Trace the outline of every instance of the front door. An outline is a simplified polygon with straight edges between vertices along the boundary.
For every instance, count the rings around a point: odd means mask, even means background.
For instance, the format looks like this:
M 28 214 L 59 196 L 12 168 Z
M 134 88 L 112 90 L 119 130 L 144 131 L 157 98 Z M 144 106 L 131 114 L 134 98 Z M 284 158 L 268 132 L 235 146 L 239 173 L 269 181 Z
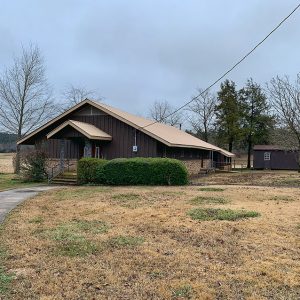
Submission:
M 99 143 L 94 142 L 92 145 L 92 157 L 97 158 L 103 158 L 102 151 L 102 149 L 100 145 L 99 144 Z
M 103 158 L 102 148 L 99 142 L 96 142 L 89 140 L 82 143 L 80 143 L 79 146 L 79 156 L 80 158 L 84 157 Z

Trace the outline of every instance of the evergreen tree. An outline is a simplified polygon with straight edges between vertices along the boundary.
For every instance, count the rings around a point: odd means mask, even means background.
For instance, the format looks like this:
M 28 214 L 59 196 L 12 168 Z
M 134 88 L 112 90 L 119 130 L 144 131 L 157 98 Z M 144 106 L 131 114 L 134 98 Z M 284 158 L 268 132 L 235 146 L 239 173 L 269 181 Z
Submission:
M 233 145 L 239 141 L 242 133 L 241 127 L 240 127 L 242 115 L 241 112 L 241 105 L 240 105 L 238 92 L 236 90 L 236 86 L 233 81 L 225 80 L 224 83 L 221 83 L 221 88 L 218 94 L 218 103 L 216 107 L 216 124 L 218 132 L 218 138 L 221 143 L 228 145 L 228 150 L 231 152 L 233 148 Z
M 244 140 L 247 147 L 247 153 L 248 157 L 247 162 L 247 168 L 251 168 L 251 154 L 252 148 L 254 144 L 267 144 L 270 139 L 270 133 L 273 126 L 274 120 L 269 114 L 269 108 L 266 96 L 259 84 L 255 83 L 252 79 L 248 79 L 245 87 L 239 91 L 240 101 L 243 114 L 242 125 L 244 136 Z

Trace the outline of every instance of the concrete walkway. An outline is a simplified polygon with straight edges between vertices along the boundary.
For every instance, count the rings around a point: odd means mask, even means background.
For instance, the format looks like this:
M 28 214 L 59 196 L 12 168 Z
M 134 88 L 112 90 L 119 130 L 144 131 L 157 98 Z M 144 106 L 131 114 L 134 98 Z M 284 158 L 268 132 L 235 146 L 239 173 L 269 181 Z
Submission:
M 4 219 L 7 214 L 20 203 L 31 197 L 36 196 L 38 193 L 52 189 L 58 187 L 52 186 L 36 186 L 38 187 L 33 187 L 14 189 L 1 192 L 0 193 L 0 224 Z

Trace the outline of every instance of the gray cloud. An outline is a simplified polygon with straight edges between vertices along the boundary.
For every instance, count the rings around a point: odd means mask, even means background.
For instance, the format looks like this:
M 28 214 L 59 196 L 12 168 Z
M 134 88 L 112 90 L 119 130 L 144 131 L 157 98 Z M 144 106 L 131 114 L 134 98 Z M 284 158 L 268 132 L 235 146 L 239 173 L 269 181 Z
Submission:
M 0 12 L 0 33 L 2 40 L 0 51 L 0 69 L 8 64 L 12 53 L 18 54 L 21 44 L 26 44 L 30 41 L 39 45 L 44 54 L 47 67 L 48 77 L 57 94 L 68 83 L 78 84 L 97 91 L 106 98 L 106 102 L 132 112 L 141 114 L 146 111 L 151 103 L 158 99 L 166 99 L 176 106 L 189 99 L 198 87 L 205 87 L 229 67 L 275 26 L 296 5 L 298 1 L 260 0 L 244 1 L 195 1 L 165 0 L 97 1 L 93 0 L 81 1 L 15 1 L 5 2 Z M 299 45 L 298 41 L 300 13 L 298 12 L 252 56 L 228 77 L 241 85 L 250 77 L 263 84 L 277 74 L 288 74 L 292 76 L 299 72 Z

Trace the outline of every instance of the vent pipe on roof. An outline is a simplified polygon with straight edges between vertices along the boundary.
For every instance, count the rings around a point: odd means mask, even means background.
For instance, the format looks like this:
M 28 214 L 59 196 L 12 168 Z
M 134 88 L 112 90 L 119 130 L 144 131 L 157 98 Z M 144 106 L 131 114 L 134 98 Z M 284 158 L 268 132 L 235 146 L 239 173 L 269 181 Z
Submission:
M 182 126 L 181 122 L 179 125 L 179 129 L 181 130 Z

